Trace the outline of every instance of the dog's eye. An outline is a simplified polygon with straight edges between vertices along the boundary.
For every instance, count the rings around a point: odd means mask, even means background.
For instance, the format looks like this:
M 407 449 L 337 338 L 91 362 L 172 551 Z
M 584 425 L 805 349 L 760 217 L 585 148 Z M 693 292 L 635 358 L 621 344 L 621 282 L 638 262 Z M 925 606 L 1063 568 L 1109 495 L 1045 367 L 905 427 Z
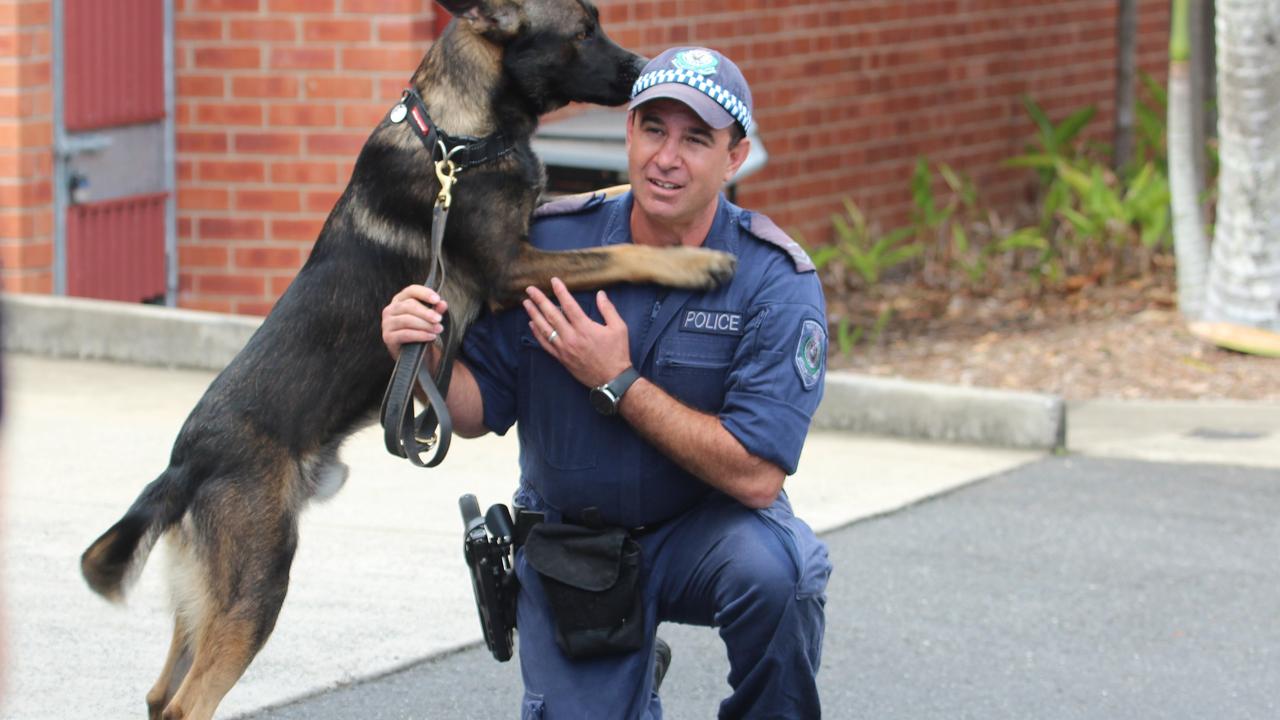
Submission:
M 585 42 L 589 38 L 590 38 L 593 32 L 593 29 L 589 28 L 579 32 L 575 37 L 575 42 Z

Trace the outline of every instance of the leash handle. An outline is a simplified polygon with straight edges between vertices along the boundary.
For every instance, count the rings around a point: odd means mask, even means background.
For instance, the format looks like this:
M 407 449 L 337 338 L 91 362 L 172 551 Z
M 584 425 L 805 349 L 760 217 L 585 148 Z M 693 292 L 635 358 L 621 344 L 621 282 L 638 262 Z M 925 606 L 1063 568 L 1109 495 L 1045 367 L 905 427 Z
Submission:
M 384 444 L 390 454 L 406 458 L 417 467 L 434 467 L 442 462 L 449 448 L 452 432 L 452 424 L 446 401 L 456 343 L 452 337 L 452 323 L 448 311 L 441 320 L 445 330 L 440 337 L 444 350 L 439 369 L 434 378 L 423 364 L 427 347 L 425 343 L 411 343 L 403 346 L 391 378 L 385 391 L 380 411 L 380 421 L 384 431 Z M 441 250 L 449 209 L 449 189 L 455 181 L 453 163 L 446 157 L 444 161 L 449 167 L 442 169 L 437 163 L 437 174 L 447 170 L 449 183 L 442 182 L 441 195 L 434 209 L 431 236 L 432 254 L 431 265 L 425 285 L 437 291 L 444 285 L 445 268 Z M 427 403 L 422 413 L 414 415 L 414 385 L 421 387 L 427 397 Z M 424 460 L 423 453 L 432 451 L 433 455 Z

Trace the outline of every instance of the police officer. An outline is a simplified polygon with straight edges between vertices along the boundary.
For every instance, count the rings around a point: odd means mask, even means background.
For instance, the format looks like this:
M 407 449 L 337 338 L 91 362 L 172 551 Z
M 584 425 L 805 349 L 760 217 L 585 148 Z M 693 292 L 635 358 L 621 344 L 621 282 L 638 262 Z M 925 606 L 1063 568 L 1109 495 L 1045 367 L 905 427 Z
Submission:
M 698 246 L 734 253 L 738 264 L 733 281 L 707 293 L 633 284 L 576 295 L 555 279 L 552 298 L 531 287 L 522 309 L 483 317 L 469 329 L 447 398 L 458 434 L 472 436 L 518 427 L 521 470 L 517 504 L 546 513 L 549 521 L 577 523 L 589 512 L 595 522 L 628 529 L 641 549 L 645 641 L 639 650 L 589 659 L 570 659 L 558 646 L 543 579 L 517 554 L 519 651 L 525 688 L 523 718 L 661 718 L 653 671 L 657 623 L 665 621 L 717 627 L 727 647 L 732 693 L 720 705 L 721 718 L 819 718 L 816 678 L 824 629 L 825 589 L 830 568 L 825 546 L 792 511 L 782 483 L 795 470 L 812 415 L 822 395 L 827 338 L 823 295 L 809 259 L 767 217 L 734 207 L 721 192 L 748 155 L 753 102 L 745 79 L 731 59 L 706 48 L 675 48 L 651 61 L 635 84 L 626 133 L 631 192 L 616 198 L 550 206 L 533 224 L 530 240 L 539 248 L 557 250 L 621 243 Z M 383 313 L 383 338 L 394 356 L 402 343 L 434 340 L 446 302 L 424 286 L 413 286 L 398 293 Z

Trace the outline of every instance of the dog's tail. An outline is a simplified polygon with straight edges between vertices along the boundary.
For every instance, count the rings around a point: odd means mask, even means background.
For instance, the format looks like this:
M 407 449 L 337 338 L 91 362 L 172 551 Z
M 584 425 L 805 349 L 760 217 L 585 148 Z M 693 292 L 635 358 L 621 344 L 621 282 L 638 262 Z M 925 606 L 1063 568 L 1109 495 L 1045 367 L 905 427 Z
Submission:
M 171 467 L 147 486 L 122 518 L 90 545 L 80 558 L 82 573 L 90 588 L 112 602 L 121 602 L 130 586 L 136 580 L 157 540 L 181 515 L 189 498 Z

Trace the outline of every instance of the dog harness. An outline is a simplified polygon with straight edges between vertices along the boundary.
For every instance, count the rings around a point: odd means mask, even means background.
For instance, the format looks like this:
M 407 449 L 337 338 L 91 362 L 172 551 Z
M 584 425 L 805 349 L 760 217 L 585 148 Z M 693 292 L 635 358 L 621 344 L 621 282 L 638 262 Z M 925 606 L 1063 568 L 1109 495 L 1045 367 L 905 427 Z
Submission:
M 444 460 L 451 440 L 452 424 L 445 400 L 457 343 L 451 342 L 452 325 L 447 310 L 442 320 L 444 331 L 439 339 L 445 350 L 434 378 L 422 365 L 427 344 L 414 343 L 403 346 L 383 399 L 380 415 L 386 449 L 392 454 L 405 458 L 418 467 L 434 467 Z M 431 266 L 424 286 L 438 291 L 443 286 L 445 271 L 442 247 L 454 187 L 459 172 L 500 159 L 514 150 L 515 144 L 502 132 L 482 137 L 448 135 L 432 121 L 422 98 L 415 88 L 409 87 L 404 92 L 400 102 L 389 111 L 388 118 L 394 125 L 406 121 L 423 143 L 433 160 L 440 188 L 434 208 L 431 232 Z M 415 415 L 413 399 L 415 383 L 427 395 L 428 403 L 421 413 Z M 422 454 L 433 450 L 432 456 L 424 461 Z

